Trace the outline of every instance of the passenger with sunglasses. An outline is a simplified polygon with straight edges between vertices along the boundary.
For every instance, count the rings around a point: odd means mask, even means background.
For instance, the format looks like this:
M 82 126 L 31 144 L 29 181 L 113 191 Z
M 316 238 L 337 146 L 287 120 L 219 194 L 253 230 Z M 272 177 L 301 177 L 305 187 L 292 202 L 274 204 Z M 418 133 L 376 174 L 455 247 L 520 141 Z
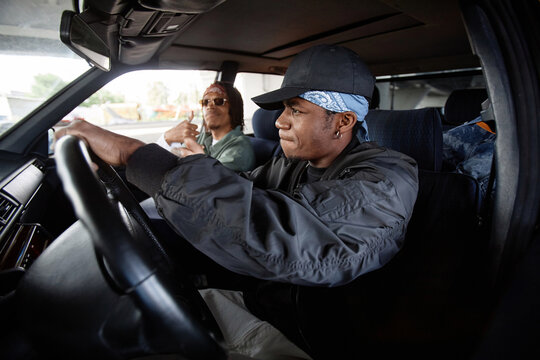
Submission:
M 182 157 L 195 154 L 206 154 L 218 160 L 225 166 L 235 171 L 247 171 L 252 170 L 255 164 L 255 156 L 250 141 L 242 132 L 244 124 L 243 115 L 243 102 L 240 92 L 230 84 L 223 82 L 215 82 L 206 89 L 200 102 L 203 110 L 203 132 L 198 132 L 196 124 L 191 123 L 191 118 L 182 122 L 165 132 L 157 141 L 159 145 Z

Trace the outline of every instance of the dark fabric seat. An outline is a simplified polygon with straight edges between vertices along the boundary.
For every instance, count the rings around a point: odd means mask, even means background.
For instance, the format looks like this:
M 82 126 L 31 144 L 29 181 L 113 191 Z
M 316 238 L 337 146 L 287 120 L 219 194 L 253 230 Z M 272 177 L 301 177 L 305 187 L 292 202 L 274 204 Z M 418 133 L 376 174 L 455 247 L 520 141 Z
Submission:
M 441 119 L 437 108 L 424 108 L 422 109 L 393 111 L 391 110 L 373 110 L 369 111 L 366 117 L 370 139 L 382 146 L 396 150 L 410 156 L 416 160 L 420 169 L 436 171 L 440 171 L 442 164 L 442 134 Z
M 482 102 L 486 100 L 488 96 L 486 89 L 482 88 L 473 88 L 469 89 L 460 89 L 452 91 L 445 104 L 443 122 L 443 130 L 447 130 L 451 128 L 472 120 L 479 116 L 482 109 Z
M 482 239 L 477 220 L 479 197 L 478 183 L 470 176 L 419 170 L 419 193 L 402 250 L 385 267 L 360 277 L 352 283 L 342 287 L 329 289 L 302 287 L 294 287 L 290 296 L 295 298 L 297 310 L 289 312 L 298 319 L 299 333 L 306 344 L 304 348 L 316 359 L 350 359 L 365 358 L 392 359 L 409 355 L 417 359 L 441 358 L 446 359 L 466 358 L 471 354 L 482 330 L 486 314 L 486 283 L 481 275 L 485 264 L 480 256 L 486 244 Z
M 252 124 L 254 135 L 255 137 L 265 139 L 271 140 L 277 142 L 280 140 L 278 130 L 275 126 L 275 122 L 281 114 L 283 110 L 267 110 L 260 108 L 254 112 L 252 119 Z
M 347 313 L 355 319 L 360 317 L 363 321 L 353 323 L 351 333 L 375 354 L 392 357 L 409 352 L 417 358 L 446 358 L 436 350 L 447 349 L 449 358 L 466 358 L 466 353 L 470 355 L 481 332 L 487 303 L 483 297 L 487 294 L 485 278 L 481 275 L 485 265 L 481 255 L 486 244 L 481 235 L 477 217 L 478 213 L 480 193 L 478 184 L 475 179 L 461 174 L 448 174 L 419 170 L 419 192 L 413 215 L 409 224 L 403 248 L 391 262 L 381 269 L 360 278 L 350 286 L 346 295 L 347 303 L 354 304 Z M 381 345 L 385 350 L 380 352 Z
M 253 137 L 248 137 L 251 143 L 255 154 L 255 167 L 262 165 L 268 161 L 275 153 L 279 143 L 266 139 L 259 138 Z
M 280 150 L 279 137 L 278 129 L 275 126 L 275 122 L 283 110 L 267 110 L 260 108 L 255 111 L 252 118 L 252 124 L 254 136 L 249 138 L 252 144 L 256 160 L 256 166 L 262 165 L 272 157 L 278 155 Z

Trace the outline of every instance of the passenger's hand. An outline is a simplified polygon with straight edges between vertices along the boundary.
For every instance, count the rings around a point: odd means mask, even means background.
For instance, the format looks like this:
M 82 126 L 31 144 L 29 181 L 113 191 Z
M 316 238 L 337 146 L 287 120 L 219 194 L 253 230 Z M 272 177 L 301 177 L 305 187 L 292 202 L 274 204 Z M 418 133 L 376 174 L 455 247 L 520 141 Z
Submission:
M 173 149 L 173 153 L 181 157 L 184 157 L 195 154 L 204 154 L 204 148 L 202 145 L 198 144 L 194 138 L 186 138 L 184 143 L 185 147 Z
M 193 118 L 193 111 L 187 121 L 186 119 L 174 127 L 170 129 L 165 132 L 164 137 L 165 141 L 170 145 L 176 142 L 180 143 L 184 143 L 187 138 L 195 139 L 198 134 L 199 136 L 199 131 L 197 131 L 197 125 L 190 122 Z
M 58 139 L 66 135 L 73 135 L 78 137 L 84 139 L 97 156 L 111 165 L 115 166 L 126 165 L 129 158 L 138 148 L 146 144 L 141 141 L 111 132 L 82 120 L 74 120 L 71 124 L 55 132 L 55 138 Z

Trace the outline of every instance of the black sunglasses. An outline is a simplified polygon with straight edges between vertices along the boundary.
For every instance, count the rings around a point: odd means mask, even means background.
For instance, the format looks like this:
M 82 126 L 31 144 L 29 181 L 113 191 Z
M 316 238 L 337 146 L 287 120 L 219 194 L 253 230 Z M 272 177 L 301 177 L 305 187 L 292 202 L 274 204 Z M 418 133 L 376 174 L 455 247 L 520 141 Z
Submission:
M 221 106 L 225 104 L 228 100 L 224 98 L 215 98 L 213 99 L 206 99 L 200 100 L 200 104 L 204 107 L 208 106 L 209 103 L 212 102 L 217 106 Z

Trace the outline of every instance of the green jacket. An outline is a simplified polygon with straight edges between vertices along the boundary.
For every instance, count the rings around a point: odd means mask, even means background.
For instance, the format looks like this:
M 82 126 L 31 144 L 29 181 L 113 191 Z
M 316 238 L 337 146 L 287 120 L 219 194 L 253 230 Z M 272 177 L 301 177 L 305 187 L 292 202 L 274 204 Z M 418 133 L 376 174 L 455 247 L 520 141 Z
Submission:
M 213 139 L 210 133 L 203 132 L 198 136 L 197 141 L 199 144 L 204 145 L 204 149 L 206 154 L 216 159 L 226 167 L 234 171 L 249 171 L 253 169 L 255 165 L 255 155 L 251 143 L 241 130 L 240 126 L 238 126 L 228 133 L 214 145 L 212 146 Z

